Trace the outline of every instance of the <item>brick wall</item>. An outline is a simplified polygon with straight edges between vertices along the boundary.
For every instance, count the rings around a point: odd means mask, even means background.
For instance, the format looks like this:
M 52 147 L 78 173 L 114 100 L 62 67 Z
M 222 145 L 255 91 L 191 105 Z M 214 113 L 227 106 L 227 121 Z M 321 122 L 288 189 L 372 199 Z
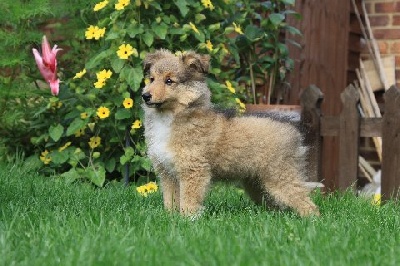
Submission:
M 381 54 L 384 55 L 395 55 L 396 60 L 396 78 L 397 86 L 400 86 L 400 0 L 363 0 L 365 1 L 371 25 L 374 35 L 377 40 Z M 368 53 L 367 47 L 363 47 L 363 53 L 364 55 Z

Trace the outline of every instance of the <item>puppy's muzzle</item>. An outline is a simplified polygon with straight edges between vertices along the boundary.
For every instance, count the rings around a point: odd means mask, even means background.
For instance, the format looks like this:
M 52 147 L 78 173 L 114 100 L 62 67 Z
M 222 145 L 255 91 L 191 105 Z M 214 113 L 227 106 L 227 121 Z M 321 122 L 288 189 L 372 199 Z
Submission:
M 145 103 L 149 103 L 152 97 L 152 96 L 149 92 L 147 92 L 143 94 L 142 93 L 142 97 Z
M 152 94 L 148 92 L 142 94 L 142 97 L 145 103 L 148 107 L 159 108 L 161 107 L 162 103 L 157 102 L 153 102 L 151 101 L 152 97 Z

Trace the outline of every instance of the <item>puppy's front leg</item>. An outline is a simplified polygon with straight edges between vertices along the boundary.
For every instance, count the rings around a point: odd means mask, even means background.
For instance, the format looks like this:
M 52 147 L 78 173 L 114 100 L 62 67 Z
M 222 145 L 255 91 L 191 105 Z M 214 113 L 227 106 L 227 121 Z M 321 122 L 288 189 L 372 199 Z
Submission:
M 190 168 L 180 171 L 179 175 L 180 189 L 180 210 L 181 214 L 195 218 L 195 216 L 200 215 L 203 208 L 203 202 L 208 188 L 210 183 L 211 178 L 210 173 L 207 169 L 195 167 L 196 168 Z
M 162 191 L 165 210 L 166 209 L 170 211 L 178 211 L 179 209 L 179 184 L 177 179 L 166 170 L 162 164 L 154 164 L 156 172 L 160 178 L 161 189 Z
M 179 199 L 179 185 L 178 181 L 174 178 L 166 175 L 160 177 L 161 188 L 163 193 L 163 196 L 164 206 L 167 210 L 172 211 L 178 211 L 180 206 Z

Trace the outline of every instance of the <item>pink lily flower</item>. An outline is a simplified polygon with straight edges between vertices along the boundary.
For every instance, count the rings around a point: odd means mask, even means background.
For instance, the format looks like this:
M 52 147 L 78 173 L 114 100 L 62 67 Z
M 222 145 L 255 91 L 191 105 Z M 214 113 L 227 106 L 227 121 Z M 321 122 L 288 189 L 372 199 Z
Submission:
M 47 36 L 43 36 L 42 43 L 42 55 L 40 55 L 39 51 L 33 48 L 32 51 L 34 55 L 36 63 L 39 69 L 41 74 L 47 83 L 49 83 L 51 89 L 51 93 L 56 96 L 59 92 L 59 84 L 60 80 L 57 77 L 57 63 L 56 56 L 58 51 L 63 49 L 58 49 L 56 44 L 51 50 L 50 45 L 46 37 Z

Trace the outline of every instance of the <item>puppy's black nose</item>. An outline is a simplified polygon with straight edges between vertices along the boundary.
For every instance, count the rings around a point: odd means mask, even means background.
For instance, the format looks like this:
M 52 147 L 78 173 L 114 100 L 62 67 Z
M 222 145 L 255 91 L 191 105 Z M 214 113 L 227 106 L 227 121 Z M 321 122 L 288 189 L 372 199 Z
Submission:
M 142 94 L 142 97 L 143 99 L 146 103 L 150 101 L 152 97 L 152 96 L 149 92 L 145 92 L 147 93 Z

